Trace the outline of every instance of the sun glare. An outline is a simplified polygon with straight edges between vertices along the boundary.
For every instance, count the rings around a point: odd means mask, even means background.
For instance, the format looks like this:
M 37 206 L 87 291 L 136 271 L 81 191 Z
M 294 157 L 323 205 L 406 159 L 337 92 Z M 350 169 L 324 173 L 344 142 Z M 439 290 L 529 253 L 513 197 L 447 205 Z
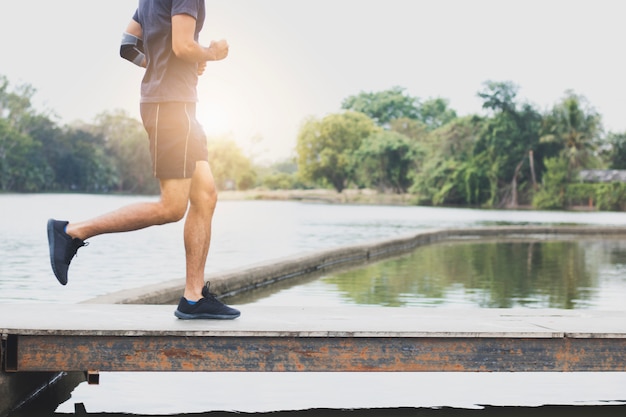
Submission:
M 227 110 L 223 107 L 215 103 L 207 102 L 204 103 L 200 102 L 197 107 L 197 112 L 196 117 L 198 121 L 202 126 L 207 136 L 220 136 L 232 132 L 231 117 Z

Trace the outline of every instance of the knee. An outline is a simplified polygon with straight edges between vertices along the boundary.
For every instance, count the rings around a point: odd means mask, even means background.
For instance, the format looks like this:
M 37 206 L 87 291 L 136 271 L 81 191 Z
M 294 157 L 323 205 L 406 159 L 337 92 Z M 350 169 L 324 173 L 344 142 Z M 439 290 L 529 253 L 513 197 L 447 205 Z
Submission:
M 160 220 L 161 224 L 164 224 L 177 222 L 184 218 L 187 210 L 187 204 L 167 204 L 169 205 L 162 204 L 160 212 Z
M 200 189 L 195 190 L 190 197 L 190 203 L 197 207 L 201 207 L 205 210 L 208 210 L 212 212 L 215 208 L 217 203 L 218 195 L 214 185 L 212 184 L 207 186 Z

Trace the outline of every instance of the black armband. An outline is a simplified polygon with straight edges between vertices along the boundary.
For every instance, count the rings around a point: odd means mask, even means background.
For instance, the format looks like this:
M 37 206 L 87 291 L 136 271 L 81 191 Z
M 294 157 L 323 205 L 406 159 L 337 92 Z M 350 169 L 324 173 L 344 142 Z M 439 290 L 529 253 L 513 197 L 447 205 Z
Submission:
M 143 43 L 142 39 L 136 37 L 128 33 L 123 33 L 120 49 L 120 56 L 125 59 L 135 64 L 135 65 L 143 67 L 142 63 L 143 64 L 145 57 L 143 50 Z

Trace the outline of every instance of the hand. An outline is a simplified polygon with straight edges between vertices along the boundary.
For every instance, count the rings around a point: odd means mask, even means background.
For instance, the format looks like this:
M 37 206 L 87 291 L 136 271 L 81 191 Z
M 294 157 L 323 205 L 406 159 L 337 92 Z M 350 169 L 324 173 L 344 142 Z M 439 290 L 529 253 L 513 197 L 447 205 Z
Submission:
M 198 65 L 197 71 L 197 75 L 200 76 L 204 73 L 206 66 L 206 62 L 199 62 Z
M 226 40 L 223 39 L 218 41 L 211 41 L 209 49 L 213 51 L 214 61 L 224 60 L 228 55 L 229 50 L 229 46 Z

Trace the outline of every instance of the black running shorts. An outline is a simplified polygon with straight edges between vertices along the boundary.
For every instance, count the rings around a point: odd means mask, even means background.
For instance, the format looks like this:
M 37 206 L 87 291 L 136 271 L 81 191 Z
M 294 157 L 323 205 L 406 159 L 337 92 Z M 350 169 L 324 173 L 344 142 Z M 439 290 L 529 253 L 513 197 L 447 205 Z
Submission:
M 149 137 L 154 176 L 160 179 L 172 179 L 191 178 L 197 161 L 208 161 L 208 154 L 206 137 L 201 126 L 195 118 L 196 103 L 174 102 L 164 102 L 162 103 L 142 103 L 140 108 L 142 120 Z

